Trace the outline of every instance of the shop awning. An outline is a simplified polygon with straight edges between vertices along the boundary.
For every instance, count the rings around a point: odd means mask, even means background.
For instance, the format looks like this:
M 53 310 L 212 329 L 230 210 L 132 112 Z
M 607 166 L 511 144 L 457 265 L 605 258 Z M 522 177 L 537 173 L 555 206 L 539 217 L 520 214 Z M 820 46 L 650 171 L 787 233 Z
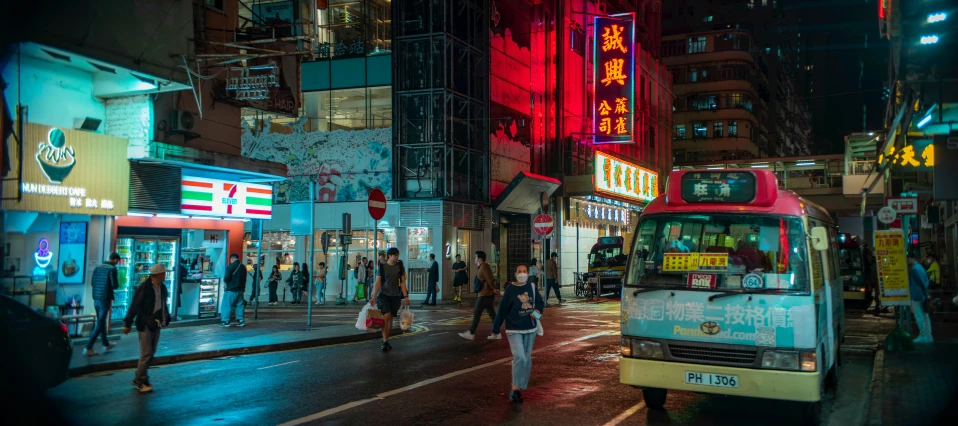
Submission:
M 526 214 L 533 214 L 539 212 L 543 193 L 549 198 L 559 187 L 562 183 L 557 179 L 551 178 L 522 171 L 517 175 L 496 199 L 493 204 L 494 209 L 503 212 Z

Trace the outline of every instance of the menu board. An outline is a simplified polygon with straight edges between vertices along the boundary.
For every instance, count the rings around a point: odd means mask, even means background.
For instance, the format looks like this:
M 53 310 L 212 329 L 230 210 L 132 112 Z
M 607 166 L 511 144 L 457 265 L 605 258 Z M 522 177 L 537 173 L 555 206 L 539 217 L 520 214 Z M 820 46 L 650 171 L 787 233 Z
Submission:
M 58 271 L 58 284 L 83 284 L 85 276 L 86 248 L 87 238 L 87 222 L 60 222 L 59 242 Z
M 688 173 L 681 177 L 681 195 L 683 200 L 689 203 L 748 203 L 754 200 L 757 192 L 756 176 L 748 172 L 702 172 L 700 173 Z
M 874 231 L 874 244 L 878 268 L 879 283 L 881 290 L 881 300 L 883 305 L 888 306 L 896 305 L 901 306 L 906 306 L 910 304 L 910 296 L 908 278 L 908 268 L 906 259 L 904 235 L 901 230 Z

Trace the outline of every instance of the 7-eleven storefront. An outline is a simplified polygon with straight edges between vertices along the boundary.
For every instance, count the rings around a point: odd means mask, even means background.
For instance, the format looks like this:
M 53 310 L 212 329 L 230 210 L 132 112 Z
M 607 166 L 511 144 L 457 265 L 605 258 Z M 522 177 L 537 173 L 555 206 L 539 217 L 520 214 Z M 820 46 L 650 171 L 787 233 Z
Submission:
M 210 318 L 219 314 L 224 289 L 223 276 L 231 253 L 243 254 L 246 222 L 272 218 L 272 187 L 267 183 L 284 179 L 280 176 L 238 170 L 174 163 L 131 162 L 131 213 L 116 220 L 116 251 L 121 255 L 120 274 L 121 288 L 117 297 L 118 303 L 127 304 L 136 285 L 148 276 L 149 267 L 160 262 L 170 271 L 167 281 L 171 296 L 167 301 L 171 311 L 181 319 Z M 114 308 L 114 319 L 122 318 L 126 311 Z M 254 259 L 244 259 L 251 273 Z M 252 290 L 254 280 L 249 279 L 246 291 Z

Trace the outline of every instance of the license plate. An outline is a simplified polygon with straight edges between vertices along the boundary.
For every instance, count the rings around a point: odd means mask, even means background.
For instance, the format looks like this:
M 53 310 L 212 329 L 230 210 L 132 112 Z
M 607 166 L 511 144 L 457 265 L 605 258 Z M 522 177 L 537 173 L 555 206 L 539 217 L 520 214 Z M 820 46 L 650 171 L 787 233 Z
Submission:
M 687 384 L 702 385 L 729 388 L 738 388 L 738 377 L 733 375 L 726 375 L 705 373 L 691 372 L 685 372 L 685 381 Z

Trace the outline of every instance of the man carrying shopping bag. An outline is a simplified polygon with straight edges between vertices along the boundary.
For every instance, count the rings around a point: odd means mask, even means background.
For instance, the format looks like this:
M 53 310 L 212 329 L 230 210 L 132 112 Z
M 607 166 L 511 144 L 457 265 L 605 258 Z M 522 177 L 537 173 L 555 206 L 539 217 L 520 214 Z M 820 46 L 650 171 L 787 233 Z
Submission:
M 389 341 L 393 318 L 397 316 L 401 304 L 409 305 L 410 301 L 404 279 L 404 268 L 398 261 L 399 249 L 394 247 L 387 250 L 386 257 L 386 262 L 380 265 L 379 272 L 370 300 L 370 304 L 377 304 L 383 315 L 383 326 L 382 331 L 383 341 L 381 349 L 385 352 L 392 348 Z

